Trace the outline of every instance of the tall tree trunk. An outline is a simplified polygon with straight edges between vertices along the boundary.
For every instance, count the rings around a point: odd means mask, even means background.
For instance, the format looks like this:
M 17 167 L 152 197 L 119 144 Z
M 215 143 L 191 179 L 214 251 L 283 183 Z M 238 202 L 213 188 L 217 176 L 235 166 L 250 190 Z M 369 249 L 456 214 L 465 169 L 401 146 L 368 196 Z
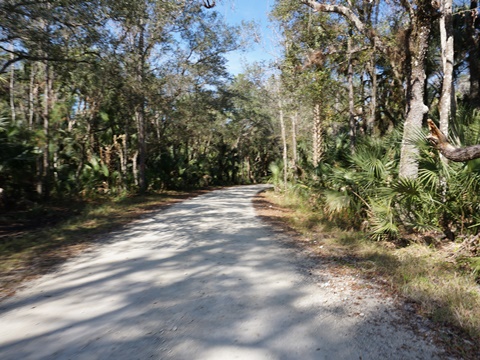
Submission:
M 452 97 L 454 96 L 453 85 L 454 48 L 453 28 L 452 17 L 452 0 L 441 0 L 440 34 L 441 42 L 441 55 L 443 74 L 442 89 L 439 103 L 440 129 L 444 136 L 448 138 L 449 126 L 452 116 Z M 447 238 L 454 240 L 454 235 L 450 228 L 449 213 L 443 210 L 440 223 Z M 446 197 L 448 186 L 446 177 L 442 175 L 440 178 L 440 188 L 442 195 L 442 201 L 444 204 L 447 200 Z M 441 154 L 441 159 L 445 164 L 449 161 Z
M 292 166 L 294 173 L 296 173 L 298 156 L 297 155 L 297 122 L 298 112 L 293 112 L 295 113 L 291 116 L 292 130 L 291 128 L 292 136 Z
M 135 186 L 139 187 L 138 178 L 139 180 L 138 171 L 138 150 L 136 150 L 132 157 L 132 172 Z
M 373 49 L 370 60 L 370 72 L 371 82 L 370 105 L 370 112 L 369 116 L 367 120 L 367 131 L 366 129 L 367 136 L 373 134 L 376 125 L 377 91 L 377 84 L 376 61 L 376 54 L 375 43 Z
M 28 126 L 29 130 L 33 129 L 35 110 L 35 102 L 37 98 L 38 89 L 38 85 L 35 83 L 36 71 L 36 63 L 32 61 L 30 68 L 30 78 L 29 87 L 28 110 Z
M 137 109 L 135 115 L 137 126 L 138 149 L 137 168 L 138 186 L 141 193 L 145 192 L 147 187 L 146 178 L 146 141 L 145 118 L 145 113 L 144 104 L 140 104 Z
M 114 135 L 114 145 L 119 158 L 120 165 L 121 185 L 123 189 L 126 189 L 127 167 L 127 163 L 128 155 L 126 151 L 127 147 L 126 134 L 120 135 Z
M 369 68 L 371 84 L 370 89 L 370 108 L 369 114 L 367 120 L 366 131 L 367 135 L 373 135 L 377 128 L 378 129 L 376 116 L 377 112 L 377 90 L 378 86 L 377 77 L 377 50 L 378 52 L 375 36 L 372 39 L 372 50 L 370 55 L 369 64 L 368 63 Z M 372 5 L 375 8 L 369 7 L 368 18 L 368 22 L 371 28 L 375 28 L 377 26 L 380 7 L 377 0 L 375 0 Z
M 50 153 L 49 149 L 50 139 L 50 105 L 51 87 L 50 66 L 47 60 L 45 63 L 45 78 L 44 93 L 42 117 L 43 121 L 43 126 L 44 144 L 39 158 L 37 162 L 37 174 L 38 178 L 37 183 L 37 194 L 45 198 L 49 197 L 49 188 L 48 184 L 50 171 Z
M 407 68 L 407 78 L 406 97 L 407 101 L 406 118 L 404 124 L 403 137 L 401 147 L 399 177 L 415 179 L 418 175 L 418 157 L 419 151 L 417 147 L 414 143 L 415 139 L 421 132 L 423 119 L 429 108 L 424 104 L 424 97 L 426 76 L 425 69 L 425 63 L 429 42 L 429 37 L 431 30 L 431 18 L 425 14 L 417 14 L 410 33 L 406 35 L 407 47 L 407 58 L 406 62 Z M 420 8 L 420 11 L 427 11 Z
M 137 73 L 137 83 L 139 94 L 139 103 L 137 106 L 135 115 L 137 126 L 138 150 L 138 185 L 141 193 L 145 192 L 147 188 L 146 175 L 146 130 L 145 107 L 144 87 L 145 77 L 145 29 L 144 20 L 141 18 L 139 26 L 139 33 Z
M 319 165 L 322 155 L 323 135 L 322 131 L 321 114 L 320 104 L 317 103 L 314 108 L 313 134 L 313 164 L 315 168 Z
M 441 55 L 443 71 L 443 77 L 442 90 L 439 103 L 440 123 L 440 129 L 448 138 L 449 125 L 452 115 L 453 69 L 454 63 L 454 45 L 453 34 L 452 11 L 452 0 L 442 0 L 441 16 L 440 21 L 441 49 Z
M 10 67 L 10 74 L 9 91 L 11 118 L 12 122 L 15 123 L 16 119 L 15 98 L 15 66 L 12 64 Z M 11 57 L 11 59 L 14 59 L 14 56 L 12 52 Z M 13 43 L 11 46 L 13 52 Z
M 440 129 L 448 138 L 449 128 L 449 124 L 454 114 L 453 113 L 454 86 L 453 81 L 454 57 L 454 39 L 453 35 L 452 0 L 442 0 L 441 7 L 440 27 L 441 49 L 441 55 L 443 75 L 442 88 L 439 103 Z
M 354 98 L 353 73 L 352 52 L 352 32 L 350 29 L 347 44 L 348 68 L 347 78 L 348 77 L 349 116 L 349 127 L 350 149 L 352 152 L 355 150 L 356 136 L 355 107 Z
M 478 0 L 471 0 L 470 7 L 471 11 L 466 14 L 466 26 L 468 42 L 471 46 L 469 50 L 468 59 L 470 78 L 470 88 L 469 99 L 472 106 L 480 108 L 480 37 L 477 33 L 477 27 L 480 26 L 480 17 L 478 14 Z
M 285 192 L 287 190 L 288 170 L 288 158 L 287 147 L 286 132 L 284 119 L 284 115 L 281 100 L 279 103 L 279 119 L 281 128 L 281 132 L 283 151 L 283 170 L 284 184 L 284 188 Z

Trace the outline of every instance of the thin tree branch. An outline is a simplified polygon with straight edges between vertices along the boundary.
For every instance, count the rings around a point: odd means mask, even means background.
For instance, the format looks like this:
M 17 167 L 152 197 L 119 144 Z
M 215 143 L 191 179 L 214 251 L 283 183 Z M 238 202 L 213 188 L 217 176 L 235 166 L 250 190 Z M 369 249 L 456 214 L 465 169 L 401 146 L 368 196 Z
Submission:
M 388 58 L 392 59 L 391 54 L 394 52 L 373 29 L 367 26 L 354 12 L 351 8 L 345 6 L 321 3 L 314 0 L 300 0 L 300 2 L 308 6 L 317 12 L 335 13 L 341 15 L 347 19 L 358 31 L 369 39 L 374 43 L 376 48 L 386 55 Z M 401 78 L 401 74 L 396 68 L 402 65 L 398 64 L 393 64 L 395 76 L 400 80 Z
M 214 7 L 216 4 L 215 0 L 204 0 L 203 3 L 205 8 L 209 9 Z
M 15 55 L 16 57 L 5 62 L 0 68 L 0 74 L 5 73 L 9 66 L 19 61 L 25 60 L 34 61 L 47 61 L 57 62 L 80 63 L 91 63 L 91 61 L 83 59 L 63 57 L 39 56 L 29 55 L 25 53 L 21 52 L 17 52 L 6 49 L 2 46 L 0 46 L 0 49 L 7 52 Z M 99 54 L 95 52 L 86 52 L 81 55 L 92 55 L 99 56 Z
M 386 47 L 381 38 L 378 37 L 373 30 L 367 27 L 353 11 L 351 8 L 345 6 L 328 4 L 320 3 L 314 0 L 300 0 L 300 2 L 312 8 L 316 12 L 326 12 L 335 13 L 343 16 L 357 28 L 357 30 L 366 36 L 370 39 L 374 39 L 378 46 L 382 49 Z
M 12 65 L 17 62 L 22 60 L 25 58 L 19 57 L 15 58 L 14 58 L 7 61 L 6 62 L 0 69 L 0 74 L 6 73 L 6 71 L 10 65 Z

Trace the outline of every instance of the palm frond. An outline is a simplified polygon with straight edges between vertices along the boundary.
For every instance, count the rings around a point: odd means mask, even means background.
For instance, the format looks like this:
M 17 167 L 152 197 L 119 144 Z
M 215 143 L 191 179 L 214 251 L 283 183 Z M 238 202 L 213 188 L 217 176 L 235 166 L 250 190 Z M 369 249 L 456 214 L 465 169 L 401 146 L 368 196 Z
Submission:
M 6 118 L 2 117 L 0 117 L 0 131 L 5 131 L 7 129 L 8 125 L 8 120 Z
M 421 195 L 421 189 L 419 181 L 415 179 L 405 178 L 399 178 L 398 181 L 393 184 L 392 185 L 392 190 L 396 192 L 399 196 L 404 197 L 406 196 L 411 197 L 420 197 Z
M 394 219 L 394 213 L 392 204 L 391 199 L 384 201 L 385 200 L 375 201 L 370 198 L 370 204 L 371 206 L 368 212 L 369 221 L 370 225 L 370 237 L 375 240 L 394 239 L 398 237 L 399 233 L 399 229 Z
M 338 213 L 348 209 L 350 207 L 352 200 L 351 196 L 346 191 L 324 190 L 324 196 L 326 209 L 328 213 Z
M 419 178 L 418 176 L 419 181 L 423 183 L 425 187 L 431 191 L 433 191 L 438 188 L 438 187 L 440 183 L 440 177 L 438 171 L 436 171 L 432 169 L 426 169 L 424 168 L 419 170 Z

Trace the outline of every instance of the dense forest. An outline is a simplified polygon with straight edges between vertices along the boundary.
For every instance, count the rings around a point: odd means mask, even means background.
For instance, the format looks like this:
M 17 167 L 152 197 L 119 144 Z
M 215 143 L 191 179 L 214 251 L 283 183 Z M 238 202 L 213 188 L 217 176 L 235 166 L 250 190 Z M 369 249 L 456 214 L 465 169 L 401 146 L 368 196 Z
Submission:
M 153 190 L 242 183 L 257 181 L 267 175 L 268 165 L 276 159 L 277 146 L 266 103 L 254 77 L 241 76 L 233 80 L 226 70 L 224 54 L 245 46 L 245 33 L 249 32 L 247 24 L 242 29 L 226 26 L 216 11 L 207 9 L 201 1 L 89 1 L 6 1 L 0 3 L 0 82 L 0 180 L 4 207 L 20 203 L 70 197 L 91 197 L 99 194 L 116 195 Z
M 475 237 L 480 227 L 480 160 L 450 161 L 446 151 L 480 143 L 480 16 L 477 1 L 452 2 L 452 0 L 391 0 L 317 2 L 312 0 L 275 0 L 269 17 L 278 29 L 281 55 L 273 64 L 254 64 L 232 77 L 227 72 L 225 54 L 247 46 L 254 33 L 252 26 L 228 27 L 216 11 L 215 1 L 38 0 L 39 1 L 5 0 L 0 3 L 0 189 L 2 210 L 57 199 L 120 195 L 160 190 L 271 181 L 278 191 L 293 192 L 304 198 L 334 224 L 366 230 L 373 239 L 394 239 L 409 234 L 440 233 L 448 239 Z M 444 135 L 428 136 L 427 120 L 436 123 Z M 449 145 L 440 146 L 438 136 Z

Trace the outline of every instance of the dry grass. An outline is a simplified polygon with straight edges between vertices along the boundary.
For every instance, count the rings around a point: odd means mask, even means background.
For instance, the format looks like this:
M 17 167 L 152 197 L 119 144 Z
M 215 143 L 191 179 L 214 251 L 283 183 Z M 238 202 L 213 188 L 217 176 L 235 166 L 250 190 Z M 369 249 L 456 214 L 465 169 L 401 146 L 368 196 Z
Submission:
M 449 340 L 452 347 L 460 347 L 463 352 L 471 343 L 474 353 L 480 344 L 480 289 L 473 274 L 461 270 L 459 266 L 451 260 L 451 248 L 445 249 L 419 244 L 402 247 L 392 243 L 367 241 L 365 234 L 332 228 L 318 213 L 310 210 L 303 201 L 271 192 L 261 193 L 261 200 L 269 211 L 263 213 L 270 221 L 286 224 L 301 235 L 297 240 L 318 255 L 323 262 L 336 264 L 338 271 L 354 271 L 372 279 L 383 283 L 388 290 L 400 294 L 405 301 L 413 302 L 419 313 L 442 325 L 446 325 L 449 333 L 453 330 L 461 335 L 460 345 L 454 345 L 452 340 Z

